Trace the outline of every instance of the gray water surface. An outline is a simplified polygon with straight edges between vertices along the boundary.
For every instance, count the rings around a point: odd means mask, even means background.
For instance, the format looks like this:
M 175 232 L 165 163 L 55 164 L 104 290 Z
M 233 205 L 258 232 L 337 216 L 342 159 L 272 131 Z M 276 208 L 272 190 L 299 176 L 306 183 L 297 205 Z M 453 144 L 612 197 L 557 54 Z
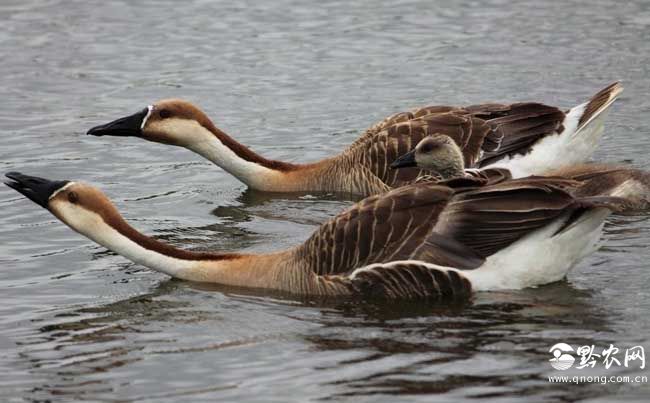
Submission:
M 422 105 L 536 100 L 568 108 L 583 101 L 610 82 L 622 78 L 627 90 L 609 115 L 605 138 L 595 158 L 650 168 L 650 3 L 644 1 L 516 2 L 507 1 L 415 2 L 236 2 L 4 0 L 0 4 L 0 171 L 16 170 L 52 178 L 88 181 L 104 190 L 137 228 L 175 245 L 199 249 L 269 251 L 300 243 L 322 222 L 352 203 L 346 199 L 298 195 L 274 198 L 253 192 L 218 168 L 185 150 L 127 138 L 97 138 L 84 135 L 87 128 L 139 110 L 159 98 L 182 97 L 199 104 L 223 130 L 267 157 L 299 162 L 312 161 L 339 152 L 367 127 L 391 113 Z M 177 281 L 130 263 L 71 231 L 47 212 L 4 186 L 0 187 L 0 394 L 5 401 L 264 401 L 295 402 L 325 400 L 383 401 L 577 401 L 648 400 L 649 384 L 552 384 L 546 376 L 560 374 L 549 366 L 549 347 L 558 342 L 625 348 L 640 344 L 650 353 L 650 222 L 644 216 L 616 217 L 608 223 L 603 247 L 571 272 L 567 280 L 537 289 L 477 295 L 472 302 L 458 306 L 325 304 L 220 287 L 199 286 Z M 567 371 L 571 374 L 650 375 L 649 369 L 619 368 Z

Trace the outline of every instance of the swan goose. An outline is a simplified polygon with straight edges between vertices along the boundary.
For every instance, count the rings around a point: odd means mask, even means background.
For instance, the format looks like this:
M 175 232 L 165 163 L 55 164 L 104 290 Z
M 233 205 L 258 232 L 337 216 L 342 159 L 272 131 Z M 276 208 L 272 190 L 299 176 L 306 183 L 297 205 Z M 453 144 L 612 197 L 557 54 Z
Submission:
M 135 114 L 89 129 L 89 135 L 133 136 L 160 143 L 184 147 L 213 162 L 253 189 L 274 192 L 312 191 L 341 192 L 367 196 L 381 193 L 410 182 L 420 174 L 418 169 L 389 170 L 389 165 L 400 155 L 408 151 L 423 138 L 434 133 L 448 134 L 461 146 L 467 167 L 504 167 L 509 169 L 516 178 L 587 160 L 594 151 L 602 134 L 604 113 L 623 90 L 618 81 L 603 89 L 587 102 L 564 112 L 557 108 L 538 103 L 484 104 L 465 107 L 431 106 L 393 115 L 374 125 L 344 151 L 336 156 L 312 163 L 298 164 L 272 160 L 263 157 L 238 142 L 221 130 L 197 107 L 186 101 L 176 99 L 162 100 Z
M 290 249 L 264 254 L 201 252 L 180 249 L 142 234 L 128 224 L 101 190 L 80 182 L 56 181 L 10 172 L 6 184 L 49 211 L 74 230 L 129 260 L 173 277 L 191 281 L 276 290 L 304 296 L 340 296 L 388 299 L 466 299 L 475 291 L 525 288 L 560 280 L 574 264 L 594 250 L 600 237 L 604 218 L 619 207 L 617 198 L 577 198 L 568 191 L 578 185 L 574 181 L 555 178 L 524 178 L 487 186 L 467 179 L 439 184 L 421 183 L 401 187 L 380 195 L 368 197 L 320 226 L 305 242 Z
M 584 197 L 611 196 L 623 198 L 625 202 L 619 206 L 621 210 L 632 211 L 647 210 L 650 206 L 650 173 L 642 170 L 625 166 L 599 163 L 582 163 L 546 171 L 541 174 L 546 176 L 560 177 L 577 181 L 581 184 L 572 189 L 572 194 L 577 197 Z M 509 170 L 502 168 L 490 168 L 483 170 L 469 170 L 464 167 L 463 153 L 453 139 L 445 135 L 433 135 L 422 139 L 414 149 L 397 158 L 391 165 L 391 169 L 399 169 L 416 167 L 432 173 L 434 175 L 423 175 L 417 178 L 415 182 L 432 182 L 449 180 L 456 178 L 470 177 L 474 179 L 483 179 L 486 183 L 495 184 L 509 179 L 513 176 Z

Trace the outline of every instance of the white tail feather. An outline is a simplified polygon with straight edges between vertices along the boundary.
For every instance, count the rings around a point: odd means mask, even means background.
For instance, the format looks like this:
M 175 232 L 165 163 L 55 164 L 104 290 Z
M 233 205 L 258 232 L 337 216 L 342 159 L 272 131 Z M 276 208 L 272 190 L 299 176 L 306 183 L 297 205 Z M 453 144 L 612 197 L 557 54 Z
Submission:
M 569 110 L 563 122 L 563 129 L 561 133 L 547 135 L 536 143 L 532 148 L 530 152 L 524 155 L 517 155 L 500 160 L 491 165 L 486 166 L 486 168 L 505 168 L 510 170 L 514 178 L 543 174 L 548 171 L 587 161 L 596 149 L 604 131 L 604 118 L 609 107 L 623 91 L 623 87 L 618 82 L 608 86 L 595 95 L 587 102 L 579 105 Z

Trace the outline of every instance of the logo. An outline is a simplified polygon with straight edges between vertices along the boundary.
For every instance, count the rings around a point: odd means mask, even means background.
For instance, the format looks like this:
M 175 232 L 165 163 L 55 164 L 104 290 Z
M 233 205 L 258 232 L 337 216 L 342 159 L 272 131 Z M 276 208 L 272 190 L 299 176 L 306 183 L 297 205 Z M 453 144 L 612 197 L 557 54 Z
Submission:
M 565 343 L 557 343 L 551 347 L 549 351 L 553 354 L 553 358 L 549 360 L 552 367 L 558 370 L 566 370 L 570 368 L 574 363 L 575 359 L 572 355 L 567 353 L 575 351 L 572 347 Z
M 597 349 L 595 345 L 584 345 L 578 346 L 574 349 L 569 345 L 565 343 L 557 343 L 551 347 L 549 351 L 553 356 L 549 361 L 552 367 L 558 370 L 566 370 L 572 367 L 576 369 L 594 368 L 599 364 L 604 364 L 605 370 L 613 366 L 624 366 L 625 368 L 638 363 L 640 369 L 644 369 L 646 365 L 645 354 L 645 350 L 643 346 L 637 345 L 626 348 L 624 356 L 619 354 L 623 350 L 610 343 L 609 346 L 601 350 Z M 574 351 L 577 358 L 572 355 Z

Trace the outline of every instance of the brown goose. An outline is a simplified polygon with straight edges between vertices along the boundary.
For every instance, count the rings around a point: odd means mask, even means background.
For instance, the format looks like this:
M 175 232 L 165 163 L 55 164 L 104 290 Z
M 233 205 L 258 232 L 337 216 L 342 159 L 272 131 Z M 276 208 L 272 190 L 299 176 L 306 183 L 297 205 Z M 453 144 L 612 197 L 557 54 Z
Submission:
M 378 194 L 412 181 L 418 176 L 418 169 L 391 171 L 388 166 L 400 155 L 408 151 L 423 138 L 434 133 L 447 134 L 462 147 L 466 167 L 504 167 L 509 169 L 516 178 L 586 160 L 594 151 L 602 134 L 604 113 L 622 91 L 620 83 L 613 83 L 598 93 L 589 101 L 564 112 L 557 108 L 538 103 L 486 104 L 465 107 L 433 106 L 396 114 L 371 127 L 341 154 L 314 163 L 298 164 L 270 160 L 255 153 L 216 127 L 206 114 L 190 103 L 182 100 L 162 100 L 133 115 L 90 129 L 87 133 L 93 135 L 134 136 L 156 142 L 184 147 L 208 159 L 233 175 L 253 189 L 278 192 L 305 191 L 345 192 L 363 195 Z
M 183 280 L 279 290 L 295 294 L 315 296 L 355 296 L 389 298 L 467 298 L 472 291 L 521 288 L 556 281 L 564 277 L 569 269 L 583 257 L 593 251 L 600 237 L 603 220 L 620 202 L 615 198 L 576 198 L 567 191 L 578 185 L 573 181 L 554 178 L 533 178 L 513 180 L 490 186 L 482 186 L 480 181 L 462 180 L 439 185 L 425 183 L 406 186 L 363 200 L 324 224 L 301 245 L 274 253 L 253 254 L 198 252 L 179 249 L 141 234 L 127 223 L 107 197 L 95 187 L 76 182 L 48 180 L 18 173 L 8 173 L 6 184 L 48 210 L 71 228 L 116 253 L 144 266 Z
M 571 191 L 575 197 L 603 196 L 612 196 L 624 198 L 626 202 L 620 208 L 630 211 L 647 210 L 650 206 L 650 173 L 645 171 L 629 167 L 609 164 L 583 163 L 550 170 L 540 173 L 546 176 L 560 177 L 577 181 L 581 183 Z M 510 179 L 513 175 L 506 169 L 465 170 L 464 166 L 463 153 L 454 141 L 446 135 L 434 135 L 425 138 L 418 143 L 414 149 L 396 159 L 392 164 L 391 168 L 410 168 L 415 167 L 434 173 L 434 177 L 424 176 L 415 180 L 420 182 L 427 181 L 448 180 L 454 178 L 462 178 L 468 176 L 485 179 L 490 185 Z

